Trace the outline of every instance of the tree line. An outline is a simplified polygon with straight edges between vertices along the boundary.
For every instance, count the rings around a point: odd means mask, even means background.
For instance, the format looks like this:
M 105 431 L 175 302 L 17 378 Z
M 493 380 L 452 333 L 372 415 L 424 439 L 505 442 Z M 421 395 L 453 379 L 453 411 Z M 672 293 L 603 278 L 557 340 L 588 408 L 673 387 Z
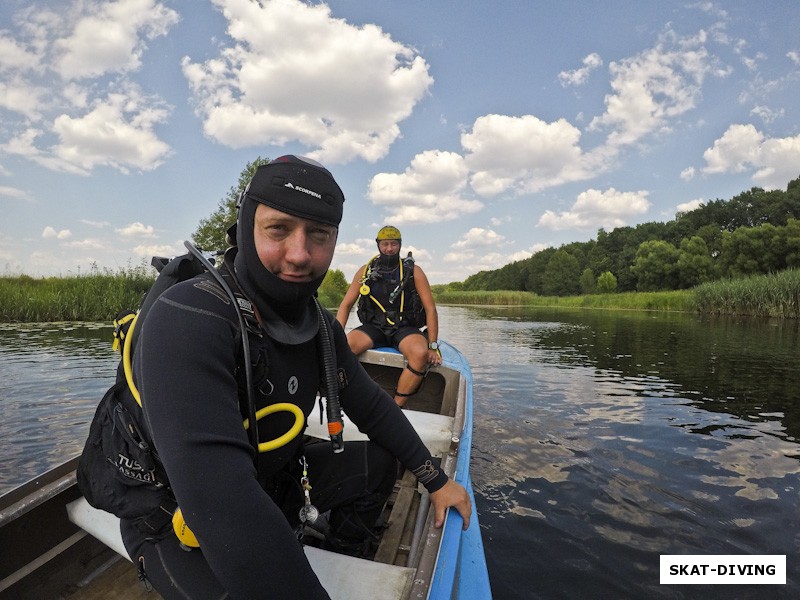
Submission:
M 703 283 L 720 279 L 772 273 L 800 266 L 800 177 L 789 182 L 786 190 L 766 190 L 755 187 L 728 200 L 717 199 L 700 205 L 697 209 L 677 214 L 675 219 L 667 222 L 649 222 L 638 225 L 598 231 L 596 240 L 569 243 L 556 248 L 547 248 L 526 259 L 513 262 L 498 269 L 476 273 L 462 282 L 450 283 L 444 288 L 455 291 L 525 291 L 547 296 L 564 296 L 599 293 L 688 289 Z

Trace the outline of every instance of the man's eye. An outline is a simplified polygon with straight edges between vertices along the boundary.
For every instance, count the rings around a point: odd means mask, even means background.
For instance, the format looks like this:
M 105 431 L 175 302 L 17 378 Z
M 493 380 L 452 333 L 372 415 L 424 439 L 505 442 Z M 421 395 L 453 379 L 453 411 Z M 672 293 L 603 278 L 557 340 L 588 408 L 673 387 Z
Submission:
M 331 232 L 327 230 L 318 229 L 310 231 L 310 236 L 315 243 L 323 243 L 327 242 L 330 238 L 332 234 Z

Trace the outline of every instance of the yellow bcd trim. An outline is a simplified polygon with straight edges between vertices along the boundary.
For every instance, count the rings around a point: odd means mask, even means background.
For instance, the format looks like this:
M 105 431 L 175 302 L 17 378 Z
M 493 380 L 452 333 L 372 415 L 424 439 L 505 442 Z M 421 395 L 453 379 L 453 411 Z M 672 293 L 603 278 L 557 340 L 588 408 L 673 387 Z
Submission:
M 134 398 L 139 406 L 142 406 L 141 398 L 138 390 L 135 385 L 132 374 L 131 351 L 133 332 L 135 326 L 138 318 L 138 312 L 133 318 L 127 333 L 125 337 L 123 349 L 123 358 L 122 356 L 124 374 L 129 388 Z

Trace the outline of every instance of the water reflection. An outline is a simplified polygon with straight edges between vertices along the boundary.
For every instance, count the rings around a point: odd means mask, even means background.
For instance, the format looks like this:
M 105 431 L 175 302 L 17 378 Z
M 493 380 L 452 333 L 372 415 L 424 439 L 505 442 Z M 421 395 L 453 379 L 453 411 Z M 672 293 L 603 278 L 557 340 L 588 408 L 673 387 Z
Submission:
M 667 598 L 764 597 L 756 586 L 716 586 L 659 586 L 659 554 L 796 554 L 800 482 L 797 440 L 799 411 L 792 402 L 800 375 L 793 370 L 799 337 L 797 323 L 775 323 L 676 315 L 518 309 L 449 308 L 442 319 L 442 335 L 466 352 L 475 372 L 476 422 L 473 477 L 496 598 L 538 597 Z M 769 589 L 770 597 L 798 597 L 799 569 L 790 558 L 788 586 Z
M 475 402 L 472 475 L 495 599 L 532 598 L 797 598 L 800 594 L 800 570 L 796 558 L 800 548 L 800 409 L 794 401 L 800 380 L 796 367 L 799 323 L 619 312 L 439 307 L 441 336 L 463 350 L 474 370 Z M 65 454 L 79 452 L 97 402 L 111 381 L 118 357 L 110 351 L 110 328 L 65 326 L 0 327 L 0 486 L 32 477 L 58 463 Z M 660 554 L 787 554 L 787 586 L 659 586 Z
M 90 421 L 100 397 L 112 381 L 118 356 L 111 350 L 112 328 L 103 324 L 51 323 L 17 325 L 0 323 L 0 494 L 35 477 L 49 468 L 80 452 Z

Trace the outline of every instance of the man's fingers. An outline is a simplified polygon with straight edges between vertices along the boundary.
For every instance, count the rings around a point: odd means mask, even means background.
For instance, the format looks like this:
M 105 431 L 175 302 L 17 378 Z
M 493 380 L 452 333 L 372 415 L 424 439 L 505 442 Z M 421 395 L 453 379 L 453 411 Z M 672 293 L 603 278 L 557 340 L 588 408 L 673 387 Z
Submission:
M 435 506 L 435 527 L 440 528 L 443 526 L 445 518 L 446 512 L 447 507 L 443 507 Z

